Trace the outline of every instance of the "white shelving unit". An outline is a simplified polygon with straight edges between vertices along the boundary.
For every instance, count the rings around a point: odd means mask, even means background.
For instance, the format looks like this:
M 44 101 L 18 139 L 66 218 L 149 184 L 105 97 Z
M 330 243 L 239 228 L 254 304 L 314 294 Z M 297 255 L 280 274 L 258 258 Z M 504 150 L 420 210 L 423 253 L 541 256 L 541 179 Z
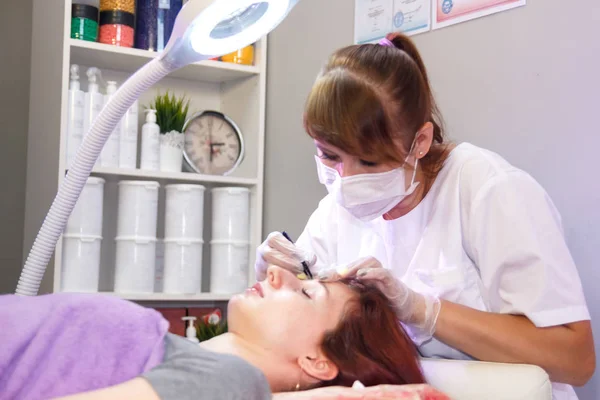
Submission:
M 157 92 L 171 91 L 177 95 L 186 94 L 190 100 L 190 114 L 204 110 L 217 110 L 232 118 L 242 131 L 246 147 L 244 160 L 234 172 L 227 176 L 204 175 L 186 172 L 169 173 L 113 168 L 95 168 L 91 174 L 105 179 L 104 215 L 100 286 L 101 292 L 135 301 L 162 302 L 208 302 L 227 301 L 231 295 L 209 293 L 211 213 L 210 188 L 222 186 L 240 186 L 250 188 L 251 196 L 249 263 L 249 282 L 253 281 L 254 250 L 262 240 L 263 182 L 267 42 L 266 37 L 255 43 L 255 61 L 252 67 L 216 61 L 203 61 L 185 67 L 171 74 L 141 96 L 139 117 L 140 133 L 144 118 L 143 107 L 149 104 Z M 104 81 L 116 80 L 120 85 L 134 72 L 158 54 L 154 52 L 70 39 L 71 0 L 61 0 L 50 5 L 45 2 L 34 2 L 34 9 L 32 45 L 31 96 L 28 142 L 28 159 L 25 231 L 25 257 L 65 174 L 67 113 L 69 70 L 71 64 L 79 64 L 82 90 L 87 91 L 86 69 L 93 66 L 101 70 Z M 117 183 L 125 179 L 158 181 L 161 185 L 157 237 L 162 238 L 164 221 L 164 185 L 171 183 L 192 183 L 205 185 L 203 293 L 192 295 L 175 295 L 162 293 L 140 294 L 113 293 L 116 225 L 117 221 Z M 62 239 L 60 240 L 45 276 L 41 292 L 61 292 Z

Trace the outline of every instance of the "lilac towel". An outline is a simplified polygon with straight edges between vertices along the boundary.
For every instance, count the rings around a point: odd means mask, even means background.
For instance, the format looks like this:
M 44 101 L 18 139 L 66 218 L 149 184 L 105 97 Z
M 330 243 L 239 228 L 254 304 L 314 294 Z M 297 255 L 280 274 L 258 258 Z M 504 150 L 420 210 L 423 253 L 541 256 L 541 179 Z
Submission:
M 7 295 L 0 296 L 0 400 L 10 400 L 46 399 L 110 386 L 132 379 L 162 362 L 164 351 L 164 338 L 168 329 L 168 322 L 157 311 L 139 306 L 133 303 L 105 295 L 58 293 L 34 297 Z

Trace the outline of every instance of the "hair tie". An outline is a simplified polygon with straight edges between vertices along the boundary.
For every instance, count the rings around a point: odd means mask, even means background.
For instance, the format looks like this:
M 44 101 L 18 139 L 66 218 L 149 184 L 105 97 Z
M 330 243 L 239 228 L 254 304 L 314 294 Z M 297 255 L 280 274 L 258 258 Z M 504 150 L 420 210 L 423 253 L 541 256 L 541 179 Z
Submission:
M 395 46 L 389 39 L 385 38 L 384 38 L 380 40 L 378 44 L 382 46 L 392 47 L 396 47 Z

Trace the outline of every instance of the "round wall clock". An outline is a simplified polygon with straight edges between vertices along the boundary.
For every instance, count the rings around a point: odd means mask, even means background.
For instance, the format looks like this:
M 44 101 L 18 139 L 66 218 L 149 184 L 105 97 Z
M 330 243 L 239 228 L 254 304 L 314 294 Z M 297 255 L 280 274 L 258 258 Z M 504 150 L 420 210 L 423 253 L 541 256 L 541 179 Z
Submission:
M 187 165 L 192 171 L 202 174 L 215 175 L 227 175 L 234 171 L 242 161 L 244 156 L 244 144 L 241 132 L 237 125 L 228 117 L 220 112 L 207 110 L 194 115 L 187 120 L 183 128 L 185 140 L 184 145 L 184 158 Z

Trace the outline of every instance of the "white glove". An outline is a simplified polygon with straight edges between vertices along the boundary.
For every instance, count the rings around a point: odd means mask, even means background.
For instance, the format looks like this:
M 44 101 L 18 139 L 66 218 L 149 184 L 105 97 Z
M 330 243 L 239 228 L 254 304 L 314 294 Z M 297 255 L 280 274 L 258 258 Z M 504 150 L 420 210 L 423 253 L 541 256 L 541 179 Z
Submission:
M 305 262 L 310 269 L 316 262 L 316 255 L 309 251 L 302 250 L 293 243 L 288 240 L 281 232 L 271 232 L 266 239 L 257 249 L 256 256 L 255 271 L 257 281 L 265 280 L 268 266 L 275 265 L 288 270 L 295 274 L 299 274 L 303 272 L 302 262 Z
M 383 268 L 380 262 L 371 256 L 356 261 L 343 267 L 328 268 L 319 273 L 319 279 L 327 281 L 338 280 L 344 278 L 354 278 L 364 283 L 378 288 L 390 301 L 399 320 L 405 324 L 409 325 L 411 337 L 418 346 L 433 336 L 441 306 L 440 300 L 436 297 L 416 292 L 394 277 L 391 271 Z
M 321 269 L 318 273 L 318 279 L 322 281 L 337 281 L 346 277 L 351 278 L 355 277 L 359 270 L 373 268 L 382 268 L 381 264 L 375 257 L 364 257 L 345 265 L 332 265 Z

